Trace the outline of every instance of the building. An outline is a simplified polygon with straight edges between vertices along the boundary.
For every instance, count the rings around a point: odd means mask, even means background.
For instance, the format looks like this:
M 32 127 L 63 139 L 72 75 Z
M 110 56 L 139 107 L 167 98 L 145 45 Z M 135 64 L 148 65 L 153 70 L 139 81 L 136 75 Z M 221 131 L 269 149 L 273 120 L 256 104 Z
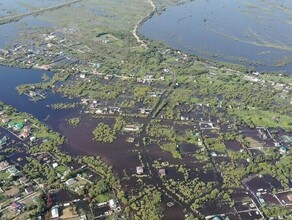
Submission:
M 9 118 L 7 117 L 3 117 L 2 119 L 2 123 L 6 124 L 7 123 L 9 122 Z
M 28 126 L 24 126 L 23 128 L 23 132 L 29 133 L 30 131 L 30 127 Z
M 166 176 L 166 172 L 165 169 L 159 169 L 159 174 L 161 177 Z
M 22 122 L 18 122 L 20 123 L 16 123 L 13 128 L 15 130 L 19 130 L 23 128 L 24 126 Z
M 12 211 L 18 212 L 19 213 L 23 211 L 25 207 L 25 205 L 21 203 L 16 201 L 17 202 L 13 202 L 10 207 L 14 210 Z
M 19 179 L 20 184 L 27 185 L 29 181 L 30 180 L 26 177 L 28 176 L 24 176 L 20 178 Z
M 288 147 L 287 147 L 283 145 L 281 147 L 280 145 L 279 152 L 282 154 L 284 154 L 288 152 Z
M 9 174 L 14 176 L 18 174 L 19 172 L 20 171 L 16 169 L 15 166 L 12 166 L 6 170 L 8 171 L 6 172 L 11 173 Z
M 28 137 L 29 137 L 29 133 L 24 131 L 20 133 L 19 137 L 20 139 L 24 139 Z
M 151 109 L 141 108 L 140 111 L 141 114 L 150 114 L 151 113 Z
M 52 207 L 51 212 L 51 218 L 59 218 L 59 207 L 60 206 L 56 205 Z
M 127 125 L 122 129 L 125 131 L 139 131 L 139 126 L 133 125 Z
M 69 179 L 64 183 L 68 186 L 74 185 L 73 184 L 77 181 L 75 179 L 71 178 Z
M 110 209 L 114 210 L 118 208 L 119 205 L 117 200 L 115 199 L 111 199 L 111 201 L 110 199 L 108 203 L 110 207 Z
M 7 137 L 5 136 L 1 139 L 0 140 L 0 147 L 3 146 L 7 143 Z
M 26 188 L 25 187 L 25 192 L 28 194 L 30 194 L 34 192 L 33 188 L 34 187 L 30 186 Z
M 291 202 L 292 202 L 292 194 L 288 194 L 290 195 L 287 195 L 287 199 Z
M 138 166 L 137 168 L 136 166 L 136 172 L 138 175 L 143 174 L 144 171 L 142 166 Z
M 7 161 L 3 161 L 1 162 L 0 163 L 0 171 L 3 170 L 9 166 L 9 163 Z
M 104 80 L 109 80 L 113 78 L 113 75 L 109 74 L 108 74 L 104 76 Z

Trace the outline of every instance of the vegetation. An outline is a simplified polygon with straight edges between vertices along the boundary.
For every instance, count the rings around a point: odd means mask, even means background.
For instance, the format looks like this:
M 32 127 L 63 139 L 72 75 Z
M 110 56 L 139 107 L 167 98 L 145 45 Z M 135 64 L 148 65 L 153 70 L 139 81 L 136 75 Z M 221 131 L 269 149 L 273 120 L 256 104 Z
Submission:
M 72 118 L 68 120 L 69 124 L 73 126 L 74 127 L 75 127 L 80 124 L 81 120 L 81 118 L 79 117 L 74 117 L 76 118 Z

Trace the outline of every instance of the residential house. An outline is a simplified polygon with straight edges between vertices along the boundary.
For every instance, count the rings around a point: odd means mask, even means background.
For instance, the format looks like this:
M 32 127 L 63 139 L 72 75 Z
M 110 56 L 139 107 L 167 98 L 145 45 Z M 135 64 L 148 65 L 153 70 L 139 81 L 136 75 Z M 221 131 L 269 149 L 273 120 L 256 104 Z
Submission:
M 31 142 L 32 142 L 36 141 L 36 137 L 34 136 L 33 136 L 29 138 Z
M 24 126 L 22 122 L 19 122 L 15 124 L 13 128 L 15 130 L 19 130 L 23 128 Z
M 0 164 L 0 171 L 6 169 L 9 165 L 10 164 L 6 161 L 1 161 Z
M 151 109 L 141 108 L 140 111 L 141 114 L 150 114 L 151 113 Z
M 108 74 L 104 76 L 104 80 L 109 80 L 113 78 L 113 75 L 109 74 Z
M 136 166 L 136 173 L 139 175 L 143 174 L 144 171 L 142 166 L 138 166 L 137 168 Z
M 119 206 L 118 201 L 115 199 L 110 199 L 112 200 L 108 200 L 110 201 L 108 202 L 111 209 L 114 210 Z
M 5 136 L 1 139 L 0 140 L 0 147 L 4 146 L 7 142 L 8 138 Z
M 161 177 L 166 176 L 166 172 L 165 169 L 159 169 L 159 174 Z
M 24 131 L 20 133 L 19 137 L 20 139 L 24 139 L 28 137 L 29 137 L 29 133 Z
M 10 207 L 14 210 L 14 211 L 19 213 L 23 211 L 25 207 L 25 205 L 21 203 L 16 201 L 17 202 L 13 202 Z
M 18 174 L 19 172 L 20 171 L 16 169 L 15 166 L 12 166 L 8 168 L 7 171 L 9 173 L 11 173 L 9 174 L 14 176 Z
M 133 125 L 127 125 L 122 129 L 125 131 L 139 131 L 139 126 Z
M 57 164 L 56 162 L 52 164 L 53 169 L 54 168 L 58 167 L 58 162 Z
M 282 154 L 286 154 L 288 151 L 289 150 L 288 147 L 287 147 L 283 145 L 281 147 L 280 145 L 279 152 Z
M 26 176 L 22 176 L 24 177 L 19 178 L 19 182 L 24 185 L 27 185 L 29 182 L 29 178 Z
M 31 128 L 28 126 L 24 126 L 23 128 L 23 132 L 29 133 Z
M 287 199 L 291 202 L 292 202 L 292 194 L 288 194 L 290 195 L 287 195 Z
M 28 194 L 30 194 L 34 192 L 33 187 L 31 186 L 27 186 L 29 187 L 25 188 L 25 192 Z
M 3 117 L 2 119 L 2 123 L 6 124 L 7 123 L 9 122 L 9 118 L 7 117 Z
M 68 186 L 70 186 L 74 184 L 75 182 L 76 184 L 76 180 L 72 178 L 69 179 L 64 183 Z
M 60 206 L 56 205 L 52 207 L 51 212 L 51 218 L 55 219 L 53 218 L 59 218 L 59 207 Z

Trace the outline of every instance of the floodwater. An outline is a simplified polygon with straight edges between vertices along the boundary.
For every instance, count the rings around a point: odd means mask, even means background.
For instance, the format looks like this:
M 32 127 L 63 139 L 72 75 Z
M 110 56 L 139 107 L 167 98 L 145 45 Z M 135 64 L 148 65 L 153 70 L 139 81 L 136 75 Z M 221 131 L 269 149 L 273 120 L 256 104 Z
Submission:
M 292 70 L 291 64 L 280 67 L 275 67 L 284 57 L 286 61 L 292 58 L 292 42 L 290 37 L 292 33 L 291 23 L 292 13 L 292 2 L 288 0 L 277 1 L 251 0 L 244 1 L 224 0 L 219 1 L 213 0 L 194 0 L 186 3 L 170 7 L 160 14 L 156 14 L 142 25 L 139 33 L 150 39 L 163 41 L 170 46 L 188 53 L 193 54 L 209 59 L 220 61 L 240 63 L 261 71 L 284 71 L 288 72 Z
M 55 118 L 63 118 L 64 116 L 69 114 L 73 110 L 53 110 L 46 106 L 55 103 L 64 102 L 64 98 L 58 94 L 48 94 L 47 98 L 43 100 L 36 102 L 29 101 L 29 97 L 24 95 L 20 96 L 16 90 L 16 86 L 23 84 L 41 82 L 44 71 L 40 70 L 26 69 L 20 69 L 20 68 L 1 66 L 0 64 L 0 101 L 13 106 L 19 111 L 29 113 L 41 121 L 44 121 L 47 117 L 51 120 Z M 46 74 L 52 76 L 52 73 L 46 71 Z

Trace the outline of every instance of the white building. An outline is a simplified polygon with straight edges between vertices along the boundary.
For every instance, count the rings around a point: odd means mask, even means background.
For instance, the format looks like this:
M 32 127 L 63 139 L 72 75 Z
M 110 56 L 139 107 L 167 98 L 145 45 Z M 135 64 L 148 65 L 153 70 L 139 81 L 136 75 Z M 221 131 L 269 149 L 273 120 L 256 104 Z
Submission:
M 60 206 L 57 205 L 53 206 L 51 210 L 51 214 L 52 218 L 59 218 L 59 207 Z

